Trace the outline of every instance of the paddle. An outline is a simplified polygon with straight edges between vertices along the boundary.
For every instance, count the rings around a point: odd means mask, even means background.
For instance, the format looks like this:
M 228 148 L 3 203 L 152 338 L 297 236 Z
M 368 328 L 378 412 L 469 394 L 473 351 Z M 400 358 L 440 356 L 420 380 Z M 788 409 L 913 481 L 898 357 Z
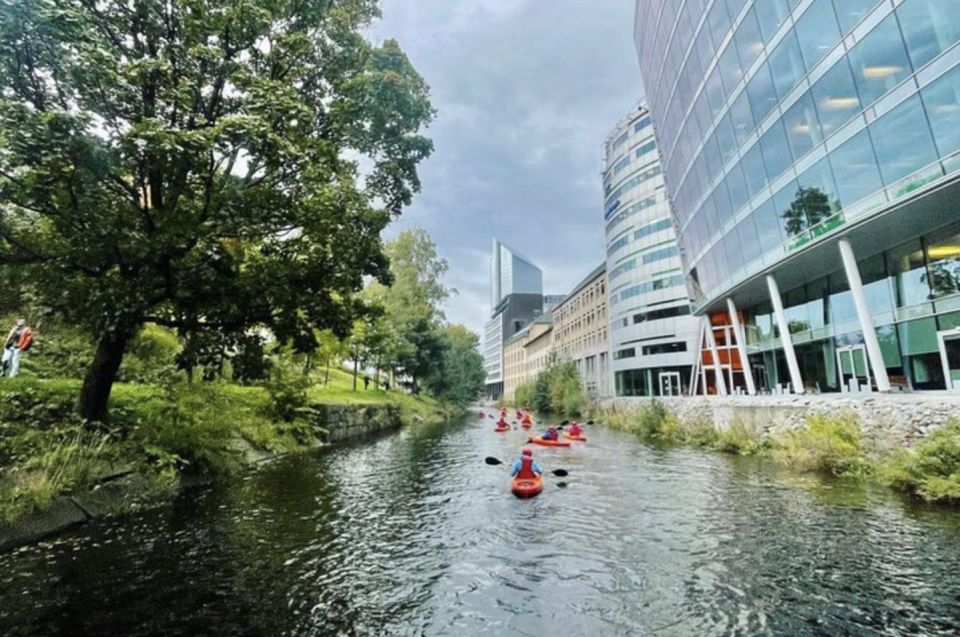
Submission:
M 485 457 L 485 463 L 489 465 L 494 466 L 505 464 L 497 458 L 493 457 Z M 558 477 L 567 477 L 570 473 L 564 469 L 556 469 L 549 472 Z

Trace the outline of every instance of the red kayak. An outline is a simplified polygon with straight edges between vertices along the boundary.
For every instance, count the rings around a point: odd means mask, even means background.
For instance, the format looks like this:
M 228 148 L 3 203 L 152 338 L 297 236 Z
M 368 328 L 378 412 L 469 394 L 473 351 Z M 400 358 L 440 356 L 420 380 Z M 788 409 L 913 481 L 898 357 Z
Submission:
M 563 436 L 568 439 L 574 441 L 583 442 L 587 442 L 587 437 L 580 435 L 575 436 L 564 432 Z
M 557 441 L 550 440 L 546 440 L 539 436 L 529 439 L 528 442 L 542 446 L 555 447 L 571 447 L 571 442 L 567 441 L 555 440 Z
M 532 423 L 528 422 L 522 422 L 521 425 L 524 429 L 529 429 L 532 427 Z
M 532 478 L 513 478 L 511 485 L 511 490 L 514 495 L 519 498 L 530 498 L 540 494 L 543 488 L 543 476 L 535 476 Z
M 494 431 L 499 433 L 506 432 L 510 430 L 510 426 L 496 426 L 494 430 Z

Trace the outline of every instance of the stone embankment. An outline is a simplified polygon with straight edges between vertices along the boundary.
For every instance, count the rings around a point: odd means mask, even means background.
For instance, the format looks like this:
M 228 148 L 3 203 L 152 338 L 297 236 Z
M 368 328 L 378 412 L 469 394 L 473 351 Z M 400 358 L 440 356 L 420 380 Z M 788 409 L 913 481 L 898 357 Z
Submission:
M 119 469 L 97 481 L 92 489 L 84 493 L 57 496 L 46 510 L 29 515 L 8 525 L 0 524 L 0 550 L 35 541 L 64 529 L 103 517 L 130 512 L 157 501 L 153 486 L 145 477 L 130 469 Z M 357 404 L 351 405 L 315 404 L 310 406 L 316 435 L 313 443 L 304 450 L 356 439 L 400 428 L 404 423 L 400 407 L 390 404 Z M 251 466 L 276 459 L 280 455 L 251 446 L 246 440 L 237 439 L 236 446 L 244 466 Z M 209 476 L 182 475 L 179 484 L 180 490 L 213 482 Z
M 960 420 L 960 396 L 946 393 L 919 393 L 915 394 L 825 394 L 754 396 L 665 397 L 658 400 L 681 421 L 698 421 L 709 422 L 722 431 L 733 423 L 738 422 L 759 434 L 776 434 L 802 427 L 809 416 L 820 414 L 835 415 L 846 412 L 852 413 L 857 417 L 864 435 L 878 444 L 889 446 L 911 446 L 952 419 Z M 647 398 L 618 398 L 606 401 L 605 406 L 620 409 L 628 409 L 638 407 L 652 400 Z

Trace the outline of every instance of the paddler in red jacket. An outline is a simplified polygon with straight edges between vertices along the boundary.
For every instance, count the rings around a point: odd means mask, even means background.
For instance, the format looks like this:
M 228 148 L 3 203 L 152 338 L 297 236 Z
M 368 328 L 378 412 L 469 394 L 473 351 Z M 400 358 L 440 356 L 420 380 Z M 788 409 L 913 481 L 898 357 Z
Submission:
M 533 460 L 531 448 L 522 448 L 521 457 L 513 464 L 511 475 L 523 479 L 531 479 L 537 476 L 542 475 L 543 471 L 539 464 Z

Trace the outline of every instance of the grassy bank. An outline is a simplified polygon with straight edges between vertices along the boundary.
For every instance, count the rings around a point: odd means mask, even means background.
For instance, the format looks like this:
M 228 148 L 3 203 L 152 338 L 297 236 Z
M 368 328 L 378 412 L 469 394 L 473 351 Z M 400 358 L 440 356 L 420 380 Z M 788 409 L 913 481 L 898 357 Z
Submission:
M 596 418 L 611 427 L 633 433 L 646 441 L 658 444 L 694 446 L 729 453 L 761 456 L 795 470 L 860 480 L 873 480 L 925 501 L 960 505 L 960 422 L 951 422 L 912 449 L 887 449 L 872 444 L 863 437 L 857 418 L 851 414 L 809 416 L 804 427 L 794 431 L 768 435 L 735 422 L 721 432 L 708 422 L 681 421 L 657 400 L 630 411 L 604 410 Z
M 430 398 L 395 392 L 353 390 L 350 374 L 332 368 L 327 384 L 318 384 L 316 376 L 305 381 L 294 378 L 251 387 L 226 382 L 161 384 L 117 383 L 112 393 L 110 426 L 83 426 L 72 413 L 80 386 L 80 380 L 42 379 L 26 376 L 0 381 L 0 522 L 10 522 L 32 512 L 45 510 L 56 496 L 83 492 L 105 475 L 132 470 L 150 480 L 150 492 L 159 499 L 174 493 L 181 475 L 186 472 L 218 477 L 233 475 L 244 465 L 244 452 L 252 448 L 270 453 L 294 452 L 314 447 L 320 433 L 310 419 L 310 403 L 398 405 L 403 423 L 437 421 L 451 416 L 455 410 Z

